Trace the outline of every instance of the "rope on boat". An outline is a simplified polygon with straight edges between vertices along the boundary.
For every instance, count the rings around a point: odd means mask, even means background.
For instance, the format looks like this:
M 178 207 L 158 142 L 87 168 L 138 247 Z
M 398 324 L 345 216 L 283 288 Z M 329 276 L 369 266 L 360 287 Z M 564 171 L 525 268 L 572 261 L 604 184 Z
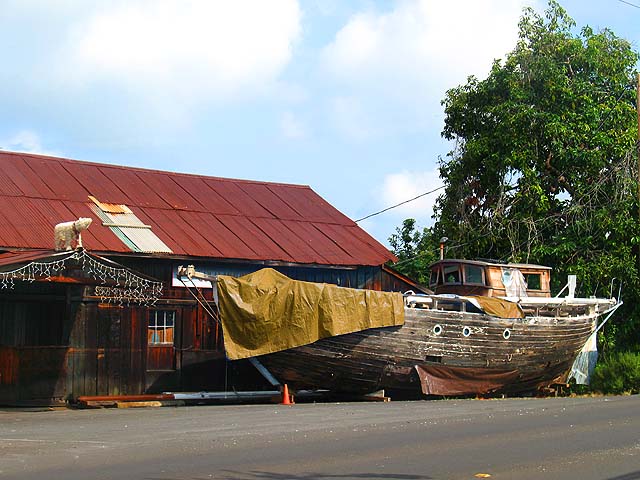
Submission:
M 192 278 L 188 277 L 191 283 L 195 289 L 198 293 L 198 295 L 194 294 L 191 288 L 184 281 L 182 276 L 177 276 L 181 282 L 196 301 L 215 322 L 220 323 L 219 317 L 218 316 L 202 293 L 195 283 Z

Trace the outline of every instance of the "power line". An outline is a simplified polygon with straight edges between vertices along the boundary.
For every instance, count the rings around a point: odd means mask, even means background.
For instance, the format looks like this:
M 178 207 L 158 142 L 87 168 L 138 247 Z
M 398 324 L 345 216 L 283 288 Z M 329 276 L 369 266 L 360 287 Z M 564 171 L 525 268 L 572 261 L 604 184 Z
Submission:
M 399 203 L 386 208 L 377 212 L 371 214 L 354 221 L 357 223 L 361 221 L 380 214 L 392 209 L 413 201 L 442 189 L 445 188 L 445 184 L 441 186 L 436 188 L 430 191 L 426 192 L 408 200 Z
M 636 8 L 640 9 L 640 5 L 637 5 L 629 2 L 625 0 L 617 0 L 620 2 L 631 6 Z
M 413 256 L 397 262 L 392 265 L 394 267 L 407 263 L 427 254 L 436 252 L 435 253 L 439 252 L 439 247 L 429 250 L 422 251 Z M 454 245 L 446 244 L 446 250 L 449 251 L 469 245 L 473 243 L 478 239 L 487 237 L 492 234 L 492 232 L 488 232 L 476 238 L 472 243 L 471 241 L 459 244 L 452 244 Z
M 394 205 L 388 207 L 384 209 L 368 215 L 359 219 L 355 220 L 356 223 L 380 214 L 405 204 L 416 200 L 430 194 L 442 189 L 445 188 L 445 184 L 441 186 L 412 198 Z M 612 111 L 608 111 L 605 115 L 601 120 L 600 123 L 596 129 L 594 135 L 600 130 L 604 122 L 608 117 Z M 617 0 L 619 1 L 640 9 L 640 6 L 630 3 L 625 0 Z M 616 101 L 616 103 L 619 103 L 623 95 L 627 92 L 623 91 Z

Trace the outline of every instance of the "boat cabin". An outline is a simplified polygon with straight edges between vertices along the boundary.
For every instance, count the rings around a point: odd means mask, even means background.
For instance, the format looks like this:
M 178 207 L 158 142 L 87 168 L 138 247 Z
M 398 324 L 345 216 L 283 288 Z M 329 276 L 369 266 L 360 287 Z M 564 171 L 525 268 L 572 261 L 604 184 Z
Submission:
M 434 263 L 431 267 L 429 286 L 436 294 L 472 295 L 494 297 L 550 297 L 550 267 L 530 264 L 502 263 L 495 262 L 452 259 L 445 259 Z

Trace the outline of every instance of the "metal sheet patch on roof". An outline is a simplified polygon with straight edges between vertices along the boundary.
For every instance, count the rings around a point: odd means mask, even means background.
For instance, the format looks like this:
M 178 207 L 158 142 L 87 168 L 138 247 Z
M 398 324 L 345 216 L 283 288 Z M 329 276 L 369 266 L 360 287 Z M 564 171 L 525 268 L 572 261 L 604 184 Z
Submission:
M 130 208 L 125 205 L 112 204 L 100 202 L 94 197 L 89 197 L 94 203 L 89 206 L 102 221 L 104 226 L 109 227 L 114 234 L 129 248 L 134 252 L 149 253 L 173 253 L 171 249 L 159 238 L 155 234 L 152 230 L 150 225 L 144 224 L 133 212 Z

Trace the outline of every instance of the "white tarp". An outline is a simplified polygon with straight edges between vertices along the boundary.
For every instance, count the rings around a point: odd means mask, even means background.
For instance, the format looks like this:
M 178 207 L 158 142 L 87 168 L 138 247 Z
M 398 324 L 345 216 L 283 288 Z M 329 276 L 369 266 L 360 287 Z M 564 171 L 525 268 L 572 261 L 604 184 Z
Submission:
M 527 297 L 527 285 L 524 277 L 521 271 L 515 268 L 502 268 L 502 281 L 505 287 L 507 297 Z

